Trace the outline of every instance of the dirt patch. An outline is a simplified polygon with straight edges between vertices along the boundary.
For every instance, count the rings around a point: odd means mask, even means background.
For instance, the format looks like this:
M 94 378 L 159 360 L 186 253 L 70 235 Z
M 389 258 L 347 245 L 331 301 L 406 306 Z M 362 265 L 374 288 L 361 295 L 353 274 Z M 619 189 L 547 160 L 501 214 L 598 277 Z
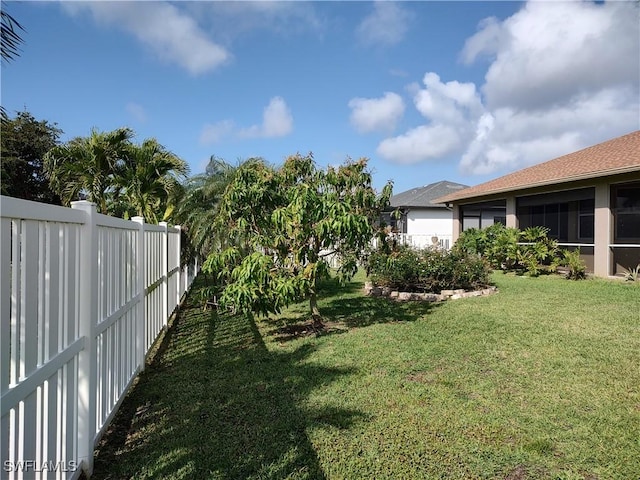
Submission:
M 437 366 L 430 370 L 419 371 L 409 374 L 404 378 L 409 382 L 414 382 L 418 383 L 429 384 L 437 382 L 441 374 L 447 370 L 442 366 Z
M 339 322 L 329 322 L 325 321 L 322 327 L 315 326 L 311 320 L 310 322 L 292 324 L 279 327 L 268 332 L 269 334 L 274 336 L 277 341 L 287 341 L 310 336 L 320 336 L 326 334 L 342 333 L 348 331 Z
M 505 476 L 503 480 L 536 480 L 540 478 L 547 477 L 550 473 L 545 469 L 539 466 L 529 466 L 522 464 L 518 465 Z
M 527 471 L 527 468 L 523 465 L 518 465 L 517 467 L 510 472 L 509 472 L 505 478 L 505 480 L 525 480 L 529 478 Z

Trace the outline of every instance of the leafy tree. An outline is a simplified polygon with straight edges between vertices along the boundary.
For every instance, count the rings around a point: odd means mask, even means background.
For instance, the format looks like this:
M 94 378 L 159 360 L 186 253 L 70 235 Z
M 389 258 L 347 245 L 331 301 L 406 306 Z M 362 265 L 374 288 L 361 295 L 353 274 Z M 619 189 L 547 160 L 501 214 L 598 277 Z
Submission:
M 79 199 L 82 195 L 86 195 L 87 199 L 97 204 L 97 208 L 100 213 L 108 213 L 108 198 L 113 195 L 115 186 L 115 177 L 119 169 L 123 168 L 124 159 L 131 144 L 130 141 L 134 134 L 132 130 L 127 128 L 122 128 L 109 132 L 100 132 L 93 128 L 89 137 L 77 137 L 64 144 L 56 146 L 45 155 L 44 162 L 45 172 L 49 179 L 51 187 L 60 197 L 64 205 L 69 205 L 71 201 Z
M 28 111 L 18 112 L 14 118 L 3 118 L 1 122 L 1 133 L 0 137 L 1 149 L 1 194 L 9 196 L 47 203 L 60 204 L 60 199 L 51 189 L 43 169 L 43 159 L 46 153 L 57 145 L 59 137 L 62 132 L 56 125 L 44 120 L 37 120 Z
M 117 163 L 114 173 L 114 208 L 119 215 L 128 218 L 138 215 L 144 217 L 146 222 L 153 223 L 168 219 L 175 207 L 175 200 L 179 195 L 181 188 L 180 180 L 184 179 L 188 172 L 188 167 L 187 163 L 158 143 L 156 139 L 145 139 L 141 145 L 129 144 L 125 151 L 123 161 Z
M 210 255 L 203 266 L 204 271 L 216 274 L 222 286 L 220 303 L 241 310 L 265 315 L 278 312 L 285 306 L 308 297 L 314 327 L 323 328 L 322 319 L 317 304 L 318 282 L 329 275 L 328 255 L 336 255 L 340 260 L 339 277 L 346 281 L 356 273 L 359 261 L 368 251 L 381 210 L 389 203 L 392 186 L 388 182 L 380 195 L 373 189 L 366 159 L 354 161 L 349 160 L 337 168 L 317 169 L 311 154 L 304 156 L 297 154 L 288 158 L 281 168 L 273 168 L 260 159 L 252 159 L 241 165 L 222 199 L 216 224 L 217 230 L 226 232 L 227 245 L 221 250 Z
M 215 220 L 217 216 L 219 203 L 227 187 L 232 181 L 238 168 L 215 156 L 211 156 L 210 160 L 207 166 L 205 173 L 191 177 L 183 184 L 184 192 L 177 204 L 174 218 L 176 222 L 182 225 L 187 237 L 187 243 L 180 244 L 190 248 L 189 252 L 182 252 L 190 258 L 197 255 L 205 259 L 215 246 L 221 245 L 219 241 L 225 233 L 224 229 L 219 233 L 215 231 Z

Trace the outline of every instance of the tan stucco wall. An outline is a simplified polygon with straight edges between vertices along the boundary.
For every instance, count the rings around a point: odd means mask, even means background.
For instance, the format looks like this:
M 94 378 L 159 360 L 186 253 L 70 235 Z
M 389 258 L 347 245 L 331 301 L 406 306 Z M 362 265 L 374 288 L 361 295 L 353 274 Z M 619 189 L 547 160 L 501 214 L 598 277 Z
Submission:
M 518 228 L 518 219 L 516 213 L 516 196 L 508 196 L 506 199 L 506 227 Z
M 612 256 L 610 246 L 613 238 L 612 231 L 612 215 L 610 205 L 611 196 L 609 183 L 603 183 L 595 184 L 594 236 L 594 262 L 593 271 L 594 275 L 604 277 L 611 275 L 613 273 L 611 265 Z

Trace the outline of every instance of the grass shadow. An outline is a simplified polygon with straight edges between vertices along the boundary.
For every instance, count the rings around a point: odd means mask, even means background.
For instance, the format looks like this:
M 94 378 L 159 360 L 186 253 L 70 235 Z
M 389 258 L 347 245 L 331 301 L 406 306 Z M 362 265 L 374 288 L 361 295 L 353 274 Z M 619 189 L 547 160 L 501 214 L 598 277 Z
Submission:
M 308 335 L 329 335 L 345 333 L 352 328 L 366 327 L 374 324 L 416 321 L 433 311 L 440 303 L 412 301 L 408 302 L 400 302 L 381 297 L 370 297 L 361 295 L 365 283 L 358 280 L 342 285 L 335 279 L 322 281 L 319 292 L 321 313 L 325 321 L 325 329 L 318 332 L 311 327 L 308 303 L 304 302 L 291 307 L 283 314 L 265 319 L 266 324 L 270 327 L 265 334 L 284 342 Z
M 340 429 L 349 428 L 353 423 L 367 420 L 362 412 L 343 409 L 308 410 L 301 406 L 309 393 L 317 386 L 331 382 L 342 375 L 350 373 L 347 369 L 319 366 L 305 360 L 313 351 L 313 346 L 307 344 L 288 352 L 272 352 L 267 349 L 254 322 L 247 317 L 219 317 L 212 311 L 203 311 L 200 303 L 187 298 L 179 317 L 165 339 L 168 343 L 141 376 L 98 446 L 93 479 L 148 478 L 186 479 L 197 478 L 243 479 L 260 478 L 325 479 L 315 451 L 306 434 L 306 429 L 313 424 L 329 424 Z

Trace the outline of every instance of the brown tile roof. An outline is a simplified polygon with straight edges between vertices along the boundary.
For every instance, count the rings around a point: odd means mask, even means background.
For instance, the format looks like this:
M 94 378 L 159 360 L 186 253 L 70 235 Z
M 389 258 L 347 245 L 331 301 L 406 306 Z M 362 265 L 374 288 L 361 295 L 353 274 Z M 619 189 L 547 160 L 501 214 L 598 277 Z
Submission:
M 529 167 L 481 184 L 439 198 L 434 201 L 442 203 L 539 186 L 549 185 L 622 173 L 640 171 L 640 130 L 628 134 L 557 158 L 546 162 Z

